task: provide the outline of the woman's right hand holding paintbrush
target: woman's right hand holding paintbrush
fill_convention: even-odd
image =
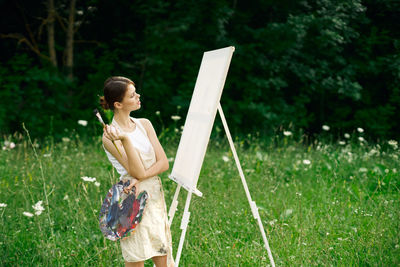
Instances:
[[[121,141],[125,139],[127,135],[126,134],[125,132],[122,132],[117,128],[112,125],[107,125],[106,123],[104,129],[103,127],[105,137],[111,140],[112,141],[121,140]]]

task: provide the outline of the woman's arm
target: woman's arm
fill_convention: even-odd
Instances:
[[[153,146],[155,152],[156,158],[156,163],[153,164],[150,168],[146,170],[148,176],[151,177],[155,175],[157,175],[169,169],[169,163],[166,155],[164,150],[159,141],[153,126],[152,126],[151,122],[147,119],[140,119],[140,120],[146,131],[152,146]]]
[[[122,137],[119,132],[119,131],[115,129],[111,130],[113,128],[106,124],[106,129],[104,129],[104,133],[102,138],[104,146],[107,150],[109,152],[114,156],[123,167],[127,170],[128,174],[137,179],[142,179],[140,178],[144,176],[145,170],[140,158],[138,151],[136,150],[131,142],[128,137]],[[115,141],[116,146],[117,146],[121,153],[119,153],[112,143],[111,139]],[[112,136],[111,131],[118,132]]]
[[[141,119],[150,141],[154,149],[156,156],[156,162],[149,169],[145,169],[141,161],[139,154],[128,137],[117,129],[115,127],[107,125],[104,130],[103,143],[106,149],[116,158],[132,177],[142,180],[156,175],[167,170],[169,168],[169,164],[163,148],[159,142],[153,127],[149,120],[145,119]],[[111,139],[116,140],[122,140],[115,142],[121,152],[122,157],[118,152],[111,141]]]

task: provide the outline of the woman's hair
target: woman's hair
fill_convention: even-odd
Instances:
[[[131,84],[135,86],[134,82],[127,78],[119,76],[114,76],[109,78],[105,81],[103,90],[104,96],[100,96],[100,104],[105,110],[109,109],[114,110],[114,103],[117,102],[122,102],[123,99],[125,95],[129,84]]]

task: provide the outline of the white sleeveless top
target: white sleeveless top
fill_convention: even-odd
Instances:
[[[134,147],[140,151],[144,153],[149,153],[152,145],[147,135],[146,131],[142,125],[139,120],[132,117],[129,118],[136,123],[136,127],[134,131],[127,133]],[[109,160],[120,175],[120,180],[127,178],[132,178],[128,173],[128,172],[114,156],[108,151],[106,149],[103,144],[103,147]],[[114,119],[111,124],[116,127],[121,131],[123,130],[121,128]]]

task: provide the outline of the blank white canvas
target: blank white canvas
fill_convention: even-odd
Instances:
[[[205,52],[203,56],[195,86],[187,116],[175,159],[175,162],[171,173],[169,177],[175,181],[187,190],[201,196],[201,192],[196,188],[201,168],[217,111],[218,104],[220,100],[233,52],[234,52],[234,46],[221,49]]]

